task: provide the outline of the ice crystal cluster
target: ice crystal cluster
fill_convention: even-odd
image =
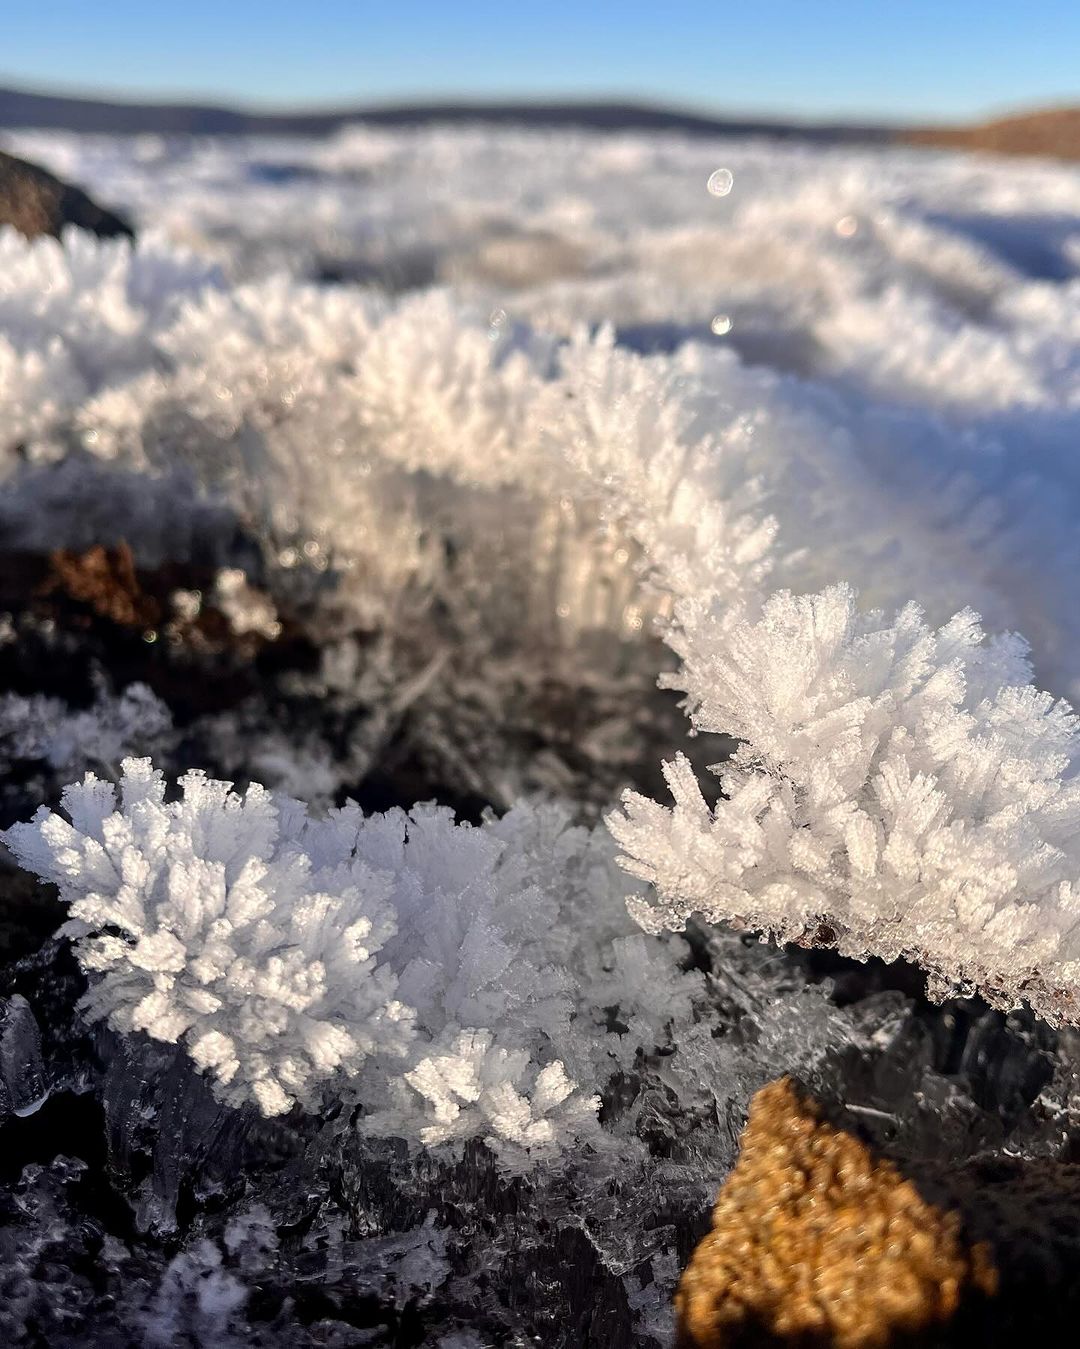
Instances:
[[[64,817],[43,808],[33,823],[11,827],[5,840],[20,863],[56,885],[74,920],[66,928],[92,981],[83,1008],[118,1031],[184,1044],[196,1066],[210,1074],[219,1097],[233,1106],[252,1099],[266,1116],[281,1114],[297,1102],[316,1110],[330,1087],[357,1096],[366,1109],[362,1130],[434,1144],[477,1137],[513,1153],[548,1155],[597,1132],[595,1088],[661,1042],[676,1016],[687,1016],[700,981],[679,977],[675,949],[636,934],[621,903],[623,886],[605,841],[570,826],[564,810],[522,807],[479,828],[455,824],[451,812],[430,806],[366,817],[353,805],[312,820],[300,804],[253,786],[241,797],[197,772],[182,779],[180,800],[165,803],[165,784],[147,760],[126,760],[117,790],[92,776],[62,794]]]
[[[687,692],[694,723],[705,731],[722,727],[743,742],[721,773],[722,798],[710,810],[685,756],[666,765],[671,808],[628,792],[625,813],[610,820],[633,872],[654,884],[660,901],[635,902],[634,911],[645,926],[682,925],[691,914],[774,933],[782,939],[837,944],[850,954],[914,958],[949,985],[967,984],[1009,1007],[1022,995],[1050,1018],[1074,1019],[1080,954],[1075,935],[1080,909],[1080,786],[1071,772],[1077,752],[1076,718],[1066,704],[1032,687],[1022,647],[1013,640],[987,644],[972,613],[963,611],[935,632],[912,604],[891,618],[859,612],[853,591],[839,585],[812,596],[771,595],[757,617],[694,617],[674,640],[686,659],[677,681]]]
[[[133,683],[118,697],[101,691],[87,710],[73,711],[60,699],[41,695],[26,697],[11,693],[0,696],[0,751],[8,769],[20,761],[40,761],[61,777],[92,764],[115,775],[123,759],[135,749],[162,742],[172,728],[168,708],[144,685]]]
[[[12,1112],[11,1265],[39,1271],[12,1281],[0,1328],[58,1343],[478,1344],[662,1345],[678,1268],[691,1250],[756,1088],[789,1072],[899,1147],[952,1157],[1058,1148],[1080,1115],[1073,1026],[1080,1018],[1080,795],[1073,700],[1080,691],[1080,510],[1072,461],[1080,417],[1080,179],[1075,170],[905,151],[509,130],[355,128],[323,142],[118,139],[24,133],[12,145],[132,213],[139,243],[0,237],[0,806],[3,821],[0,1030],[11,1021],[2,1069],[36,1113]],[[95,1141],[51,1140],[72,1113]],[[88,1274],[69,1286],[40,1272],[65,1262]],[[976,1004],[919,1002],[977,993],[1011,1018]]]

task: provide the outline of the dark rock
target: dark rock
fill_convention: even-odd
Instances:
[[[81,190],[64,182],[37,166],[0,151],[0,226],[10,225],[30,239],[47,234],[58,238],[64,226],[72,225],[92,232],[101,237],[133,237],[133,229],[119,216],[99,206]]]

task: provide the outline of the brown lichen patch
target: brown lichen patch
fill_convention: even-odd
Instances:
[[[796,1345],[803,1349],[880,1349],[897,1343],[916,1343],[950,1321],[966,1298],[990,1296],[997,1292],[998,1276],[986,1245],[966,1245],[960,1213],[931,1206],[891,1162],[875,1158],[859,1138],[832,1126],[786,1077],[761,1089],[753,1099],[736,1166],[717,1197],[711,1230],[694,1251],[675,1296],[680,1349],[726,1349],[738,1345]]]
[[[96,615],[123,627],[153,627],[161,618],[161,606],[155,598],[144,591],[137,576],[132,551],[124,541],[113,547],[94,546],[82,553],[58,549],[49,555],[49,573],[38,592],[44,596],[59,594],[85,605]]]
[[[224,611],[216,589],[222,570],[214,561],[189,560],[142,566],[125,541],[76,550],[0,552],[0,617],[10,624],[15,640],[0,644],[0,690],[57,695],[76,708],[93,701],[93,670],[107,669],[116,688],[143,682],[170,706],[178,725],[186,725],[192,717],[237,706],[283,673],[317,669],[318,655],[303,608],[278,613],[269,594],[247,582],[245,601],[265,601],[262,619],[276,613],[275,622],[264,621],[254,628]]]
[[[45,571],[33,587],[36,599],[51,602],[55,616],[83,626],[92,619],[155,637],[159,635],[195,654],[211,656],[227,653],[247,661],[282,636],[284,624],[236,629],[208,595],[216,580],[213,569],[171,564],[152,569],[138,569],[130,546],[122,540],[113,547],[95,545],[82,552],[55,549],[48,557]],[[264,593],[248,587],[251,598],[264,600],[271,614],[274,610]],[[288,635],[293,637],[295,625],[290,625]],[[187,602],[178,606],[181,595]]]

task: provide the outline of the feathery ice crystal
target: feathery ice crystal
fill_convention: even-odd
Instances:
[[[731,762],[717,767],[723,794],[711,810],[682,755],[664,769],[675,803],[667,808],[627,792],[624,812],[608,819],[631,871],[654,885],[660,898],[632,903],[645,928],[681,927],[690,914],[767,931],[782,940],[836,944],[847,954],[913,958],[933,972],[940,993],[956,985],[977,989],[1006,1008],[1025,998],[1051,1021],[1080,1016],[1080,783],[1073,774],[1078,747],[1076,720],[1067,705],[1032,687],[1024,646],[1015,638],[987,643],[970,611],[931,631],[911,604],[889,621],[877,613],[859,613],[852,590],[839,585],[814,596],[772,595],[756,619],[686,603],[670,639],[684,662],[673,682],[685,691],[692,721],[701,730],[725,729],[743,742]]]
[[[994,631],[1021,629],[1031,640],[1041,681],[1075,697],[1080,648],[1070,605],[1080,574],[1080,530],[1067,448],[1075,438],[1077,328],[1066,293],[1012,273],[918,202],[928,183],[882,188],[837,166],[831,183],[818,162],[794,200],[749,202],[714,232],[688,238],[668,203],[665,224],[646,250],[631,249],[614,288],[596,275],[570,288],[562,278],[503,297],[507,319],[491,327],[491,288],[464,286],[390,297],[359,289],[309,286],[280,276],[230,286],[215,268],[152,237],[139,244],[0,238],[0,474],[9,482],[18,527],[53,546],[79,546],[90,519],[107,532],[122,514],[136,554],[159,552],[183,515],[227,507],[279,558],[314,543],[320,565],[348,562],[365,586],[351,586],[351,602],[385,618],[434,590],[456,612],[475,609],[492,585],[483,551],[504,530],[497,568],[524,591],[533,623],[554,607],[572,633],[593,625],[608,599],[607,627],[643,617],[623,569],[598,558],[589,480],[611,479],[600,496],[648,548],[671,549],[655,509],[661,488],[677,497],[684,539],[702,513],[701,551],[682,549],[698,585],[707,558],[720,588],[729,563],[752,547],[777,586],[804,593],[856,576],[866,604],[893,609],[916,597],[936,625],[970,604]],[[721,281],[702,277],[673,288],[674,275],[703,250],[717,257],[725,287],[755,259],[730,338],[717,343],[685,314]],[[593,162],[610,188],[612,170],[594,145],[568,154],[552,142],[551,227],[560,229],[557,181]],[[874,219],[848,243],[834,235],[838,200],[880,192]],[[633,185],[659,211],[685,149]],[[595,244],[598,260],[623,226],[609,196],[585,199],[605,225]],[[1062,183],[1032,173],[1019,191],[1059,211]],[[441,137],[398,145],[410,175],[423,155],[449,151]],[[455,543],[453,574],[433,540],[447,534]],[[650,293],[622,313],[620,296],[644,288]],[[800,314],[791,333],[777,316],[795,303]],[[768,163],[754,167],[759,193],[770,180]],[[634,446],[650,444],[649,479]],[[659,336],[643,356],[640,325]],[[774,276],[762,257],[790,264]]]
[[[409,1012],[394,998],[394,978],[374,968],[374,954],[394,929],[383,879],[358,858],[346,821],[311,828],[297,809],[280,808],[257,786],[242,799],[196,772],[185,777],[181,800],[166,805],[164,783],[146,760],[128,760],[121,779],[119,811],[114,787],[91,777],[65,791],[62,802],[71,822],[43,809],[32,824],[14,826],[5,837],[20,862],[57,884],[71,908],[81,963],[96,976],[86,1000],[87,1010],[122,1032],[143,1031],[164,1042],[185,1039],[194,1062],[212,1073],[222,1098],[235,1104],[253,1097],[266,1114],[281,1113],[296,1099],[312,1103],[321,1080],[338,1070],[353,1075],[366,1055],[378,1049],[401,1054],[410,1036]]]
[[[98,688],[94,704],[84,711],[72,711],[61,699],[40,695],[26,697],[11,693],[0,695],[0,764],[23,760],[42,760],[61,780],[89,764],[115,775],[122,759],[141,749],[156,748],[172,730],[172,719],[165,704],[145,685],[131,684],[118,697]]]
[[[312,819],[298,803],[253,786],[241,797],[197,772],[181,778],[179,799],[166,802],[164,781],[147,760],[127,760],[117,790],[91,776],[63,794],[64,816],[42,808],[32,822],[8,829],[4,839],[23,866],[57,885],[73,916],[67,928],[92,983],[83,1006],[117,1030],[183,1044],[223,1100],[236,1105],[252,1099],[269,1116],[341,1093],[363,1104],[362,1131],[435,1144],[484,1137],[510,1166],[598,1135],[596,1093],[622,1068],[664,1043],[673,1020],[689,1016],[702,980],[680,968],[681,944],[637,932],[621,900],[626,886],[607,835],[571,826],[562,807],[520,807],[478,828],[455,824],[451,811],[429,806],[368,817],[351,805]]]

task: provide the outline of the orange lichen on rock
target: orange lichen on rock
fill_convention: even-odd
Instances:
[[[126,543],[122,542],[113,549],[95,546],[82,553],[58,549],[49,555],[50,573],[40,591],[44,594],[59,593],[86,605],[98,616],[124,627],[148,626],[160,621],[161,609],[157,601],[144,592],[137,577],[132,552]]]
[[[936,1209],[889,1161],[876,1159],[859,1139],[827,1123],[786,1077],[765,1087],[753,1099],[736,1166],[717,1196],[712,1228],[693,1253],[680,1282],[676,1299],[679,1349],[727,1349],[731,1346],[768,1344],[837,1349],[879,1349],[895,1343],[913,1342],[951,1319],[966,1296],[993,1296],[999,1282],[987,1246],[965,1244],[960,1213]]]

